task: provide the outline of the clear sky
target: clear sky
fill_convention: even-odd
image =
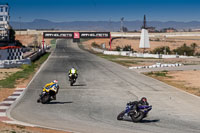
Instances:
[[[67,21],[86,21],[90,20],[95,21],[119,21],[121,17],[125,17],[125,21],[142,20],[145,13],[148,21],[156,20],[161,21],[186,21],[184,22],[193,21],[200,21],[200,0],[1,0],[1,2],[7,2],[10,6],[11,10],[10,11],[11,21],[19,21],[19,17],[21,17],[21,21],[32,21],[35,19],[46,19],[52,21],[58,22]]]

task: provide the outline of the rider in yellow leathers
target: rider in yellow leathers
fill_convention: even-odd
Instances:
[[[45,89],[47,89],[45,90],[51,89],[57,92],[55,93],[57,94],[59,89],[58,85],[58,81],[56,80],[53,81],[49,83],[44,86],[43,91],[44,93]],[[56,100],[56,95],[55,95],[51,97],[54,99],[52,100]]]
[[[72,75],[74,75],[76,80],[78,78],[78,74],[76,69],[72,67],[69,71],[68,75],[69,77],[69,81]]]

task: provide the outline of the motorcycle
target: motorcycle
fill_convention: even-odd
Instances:
[[[73,85],[76,81],[77,76],[75,75],[77,74],[70,74],[69,76],[70,86],[74,86]]]
[[[60,86],[56,85],[51,88],[43,88],[43,90],[41,94],[39,96],[41,97],[37,100],[38,104],[40,102],[43,104],[50,103],[48,102],[52,101],[54,96],[58,93],[59,87]]]
[[[138,111],[132,109],[132,106],[134,105],[131,105],[127,104],[126,109],[123,111],[117,116],[117,120],[122,120],[124,119],[124,115],[125,116],[131,117],[132,121],[135,122],[140,122],[143,118],[147,117],[148,112],[152,109],[152,106],[144,105],[142,105],[138,106]]]

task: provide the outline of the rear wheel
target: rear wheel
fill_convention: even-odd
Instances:
[[[71,80],[70,83],[71,86],[73,86],[73,80]]]
[[[44,95],[41,99],[42,104],[46,104],[46,103],[50,102],[50,95]]]
[[[125,113],[125,111],[123,111],[117,116],[117,120],[123,120],[123,117]]]
[[[132,115],[131,116],[132,121],[135,122],[140,122],[144,117],[144,113],[143,112],[140,112],[136,113]],[[139,113],[139,114],[138,115],[138,113]]]

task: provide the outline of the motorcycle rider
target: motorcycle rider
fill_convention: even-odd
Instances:
[[[56,94],[57,94],[59,89],[58,84],[58,80],[53,80],[52,82],[48,83],[43,87],[48,90],[49,89],[54,87],[55,85],[57,89],[56,92],[56,93],[53,97],[52,95],[53,100],[56,100]]]
[[[69,70],[68,77],[69,75],[69,81],[72,75],[74,75],[76,80],[78,78],[78,74],[76,69],[73,67]]]
[[[127,105],[133,106],[132,107],[133,111],[135,111],[137,113],[139,110],[139,106],[144,105],[149,105],[148,101],[147,103],[147,98],[146,97],[142,97],[141,100],[137,101],[135,101],[127,103]]]

